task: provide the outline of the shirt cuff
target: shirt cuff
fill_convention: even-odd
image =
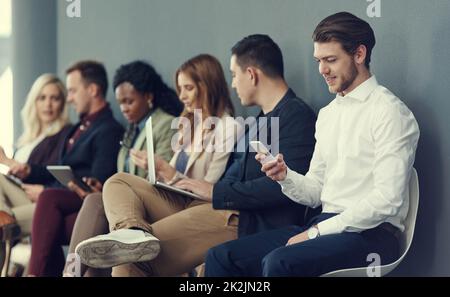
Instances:
[[[287,172],[286,177],[283,181],[279,181],[277,182],[281,185],[282,189],[290,188],[293,186],[294,182],[294,181],[300,174],[299,174],[292,170],[288,168],[287,167]]]
[[[319,231],[320,236],[336,234],[342,233],[344,230],[340,221],[339,215],[337,215],[333,217],[321,222],[317,224],[317,229],[318,227]]]

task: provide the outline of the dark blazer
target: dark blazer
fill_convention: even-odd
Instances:
[[[273,181],[262,172],[260,163],[255,160],[256,153],[250,152],[247,139],[245,154],[234,162],[220,181],[215,184],[213,191],[213,208],[218,209],[239,210],[239,224],[238,233],[239,237],[288,225],[303,225],[306,207],[292,201],[281,192],[281,187],[277,182]],[[305,174],[308,170],[315,143],[314,137],[316,116],[312,109],[296,96],[290,88],[271,113],[265,115],[259,114],[268,118],[268,127],[271,123],[270,118],[279,117],[279,150],[283,155],[286,162],[291,169],[297,172]],[[271,144],[270,131],[267,138]]]
[[[69,124],[61,129],[57,134],[44,138],[33,150],[28,158],[27,163],[31,165],[35,165],[35,164],[44,166],[49,165],[54,165],[59,164],[59,157],[61,150],[64,145],[65,139],[72,129],[73,125]]]
[[[59,161],[59,165],[67,165],[71,167],[75,174],[79,177],[87,176],[96,178],[103,183],[112,175],[117,171],[117,158],[120,147],[119,143],[124,132],[123,128],[114,118],[110,108],[108,105],[92,123],[88,130],[81,135],[69,152],[65,150],[67,141],[78,128],[80,123],[74,126],[68,134],[60,151]],[[31,165],[31,174],[24,182],[32,181],[36,183],[52,186],[60,186],[53,177],[46,169],[44,165]]]

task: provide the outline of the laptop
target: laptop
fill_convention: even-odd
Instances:
[[[191,192],[184,190],[157,180],[156,175],[154,157],[153,141],[152,122],[152,117],[150,116],[146,123],[146,128],[145,126],[146,132],[147,149],[148,159],[148,178],[150,183],[156,187],[175,192],[179,194],[187,196],[192,198],[197,199],[203,200],[204,199],[200,196]]]

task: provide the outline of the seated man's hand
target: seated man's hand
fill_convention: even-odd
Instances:
[[[285,162],[284,163],[283,155],[281,154],[277,154],[274,161],[270,161],[263,164],[262,165],[261,171],[265,173],[268,177],[275,181],[282,181],[286,178],[287,172],[287,166]],[[258,162],[262,163],[263,161],[266,157],[266,155],[259,153],[257,154],[256,154],[255,158]]]
[[[84,182],[90,187],[90,191],[86,191],[79,186],[74,182],[73,181],[69,182],[67,186],[70,190],[74,192],[82,199],[84,199],[88,194],[93,193],[98,193],[102,191],[102,183],[96,179],[91,177],[83,177],[83,182]]]
[[[22,188],[28,196],[31,201],[36,202],[37,202],[40,195],[44,190],[45,189],[43,185],[35,184],[24,184],[23,183]]]
[[[286,244],[286,246],[287,246],[303,242],[309,240],[307,232],[308,232],[307,230],[290,238]]]
[[[173,185],[184,190],[186,190],[198,195],[204,198],[203,200],[208,201],[212,201],[213,188],[213,184],[210,183],[202,180],[198,180],[187,178],[183,178]]]
[[[102,191],[103,185],[99,180],[93,177],[83,177],[82,179],[91,189],[91,190],[93,193],[100,192]]]
[[[310,240],[308,234],[308,230],[310,229],[305,230],[305,231],[290,238],[286,244],[286,246],[287,246],[303,242],[309,240]],[[315,228],[318,228],[317,225],[312,226]]]

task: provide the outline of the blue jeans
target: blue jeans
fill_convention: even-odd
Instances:
[[[381,265],[389,264],[398,258],[399,248],[398,241],[394,233],[381,226],[359,233],[347,232],[337,234],[321,236],[315,239],[287,246],[287,241],[292,237],[306,230],[310,227],[335,215],[328,213],[322,213],[309,221],[305,227],[291,226],[252,235],[228,242],[212,248],[208,251],[206,259],[205,276],[214,277],[249,276],[319,276],[325,273],[341,269],[370,266],[372,259],[368,259],[368,254],[377,253],[380,257]]]

